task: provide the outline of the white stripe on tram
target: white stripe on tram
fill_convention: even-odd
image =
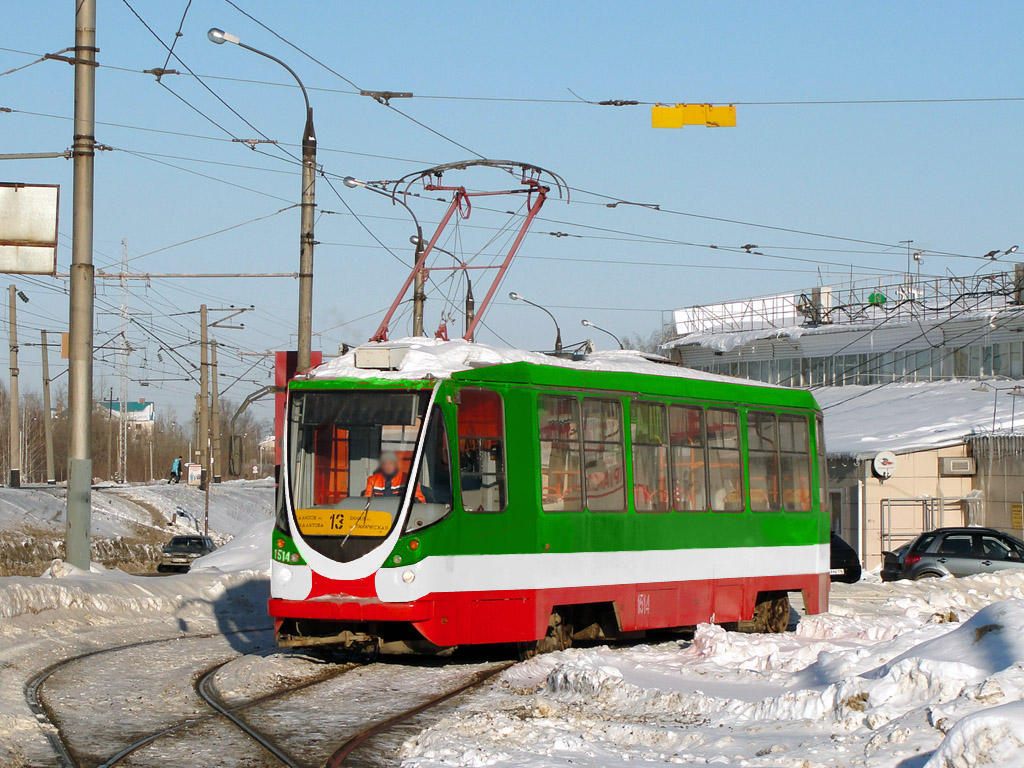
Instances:
[[[829,573],[830,545],[816,545],[605,552],[435,556],[409,566],[381,569],[376,572],[375,581],[378,596],[386,602],[402,602],[419,599],[433,592],[497,591],[565,588],[630,584],[650,584],[682,581]]]

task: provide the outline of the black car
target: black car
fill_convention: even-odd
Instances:
[[[162,549],[162,554],[158,568],[159,572],[179,571],[184,572],[188,571],[192,563],[198,558],[215,550],[216,546],[210,537],[199,535],[179,535],[173,537]]]
[[[1024,568],[1024,542],[1003,532],[988,528],[974,527],[939,528],[920,535],[911,542],[892,552],[883,552],[884,560],[881,576],[884,581],[931,578],[947,576],[963,576]]]
[[[860,580],[862,573],[862,567],[856,551],[843,539],[833,532],[830,538],[830,578],[831,582],[854,583]]]

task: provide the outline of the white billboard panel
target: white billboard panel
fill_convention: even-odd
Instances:
[[[0,182],[0,273],[38,274],[52,275],[56,273],[56,257],[59,193],[59,185],[38,185]]]

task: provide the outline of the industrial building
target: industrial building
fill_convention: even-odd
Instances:
[[[880,563],[882,551],[897,548],[919,532],[944,525],[978,524],[1024,535],[1024,363],[1024,264],[1013,269],[963,278],[919,278],[911,274],[818,287],[810,290],[675,310],[663,349],[672,359],[692,368],[787,386],[811,388],[824,412],[829,461],[830,505],[833,529],[854,545],[868,568]]]

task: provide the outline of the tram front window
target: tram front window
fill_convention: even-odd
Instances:
[[[451,508],[451,476],[443,418],[438,408],[427,419],[428,391],[333,391],[296,393],[292,396],[290,414],[291,493],[296,524],[303,538],[321,553],[346,562],[373,549],[392,531],[406,496],[412,494],[412,508],[405,530],[424,527],[444,517]],[[425,422],[427,426],[418,476],[412,479],[411,470]]]

